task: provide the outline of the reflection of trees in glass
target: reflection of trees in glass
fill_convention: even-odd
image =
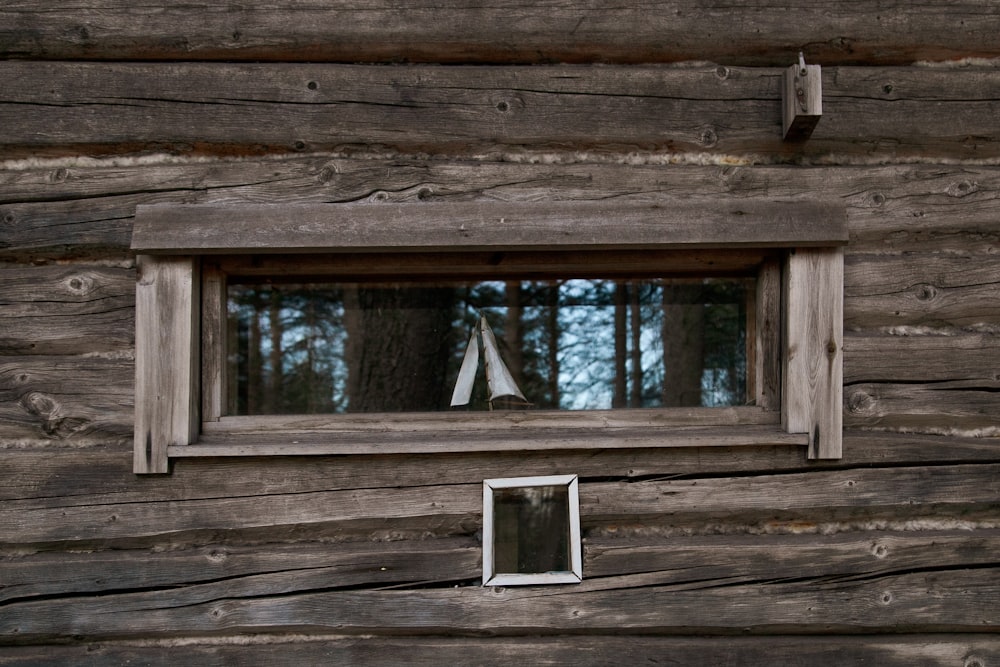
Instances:
[[[746,391],[746,280],[647,280],[625,281],[570,279],[563,280],[385,285],[232,285],[228,304],[233,328],[232,385],[237,388],[233,409],[240,414],[446,410],[470,332],[483,314],[495,332],[505,362],[534,409],[574,409],[743,404]],[[485,377],[478,377],[469,409],[487,409]]]
[[[569,494],[567,486],[536,486],[495,489],[493,493],[494,533],[494,571],[498,573],[539,573],[569,571],[571,567],[569,552]]]
[[[299,285],[263,286],[236,285],[229,290],[229,308],[230,330],[235,329],[236,344],[230,359],[231,373],[230,386],[235,389],[232,409],[238,414],[321,413],[343,411],[345,369],[342,289]]]
[[[431,287],[412,289],[394,286],[351,286],[344,290],[345,327],[347,335],[345,359],[348,370],[347,410],[356,412],[429,411],[447,409],[450,392],[446,386],[449,352],[455,347],[452,334],[452,307],[456,296],[453,288]]]

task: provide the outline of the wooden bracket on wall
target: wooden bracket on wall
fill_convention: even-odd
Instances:
[[[803,55],[800,51],[798,64],[790,66],[785,72],[783,84],[783,137],[785,141],[805,141],[810,137],[822,114],[822,92],[821,65],[806,65]]]

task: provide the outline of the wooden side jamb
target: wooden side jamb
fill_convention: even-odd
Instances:
[[[782,402],[782,421],[787,432],[809,434],[809,459],[839,459],[842,453],[843,355],[843,250],[839,248],[799,249],[789,253],[784,275],[785,327]]]
[[[781,273],[781,261],[776,258],[767,258],[758,271],[755,294],[753,300],[754,309],[750,316],[753,326],[753,336],[748,329],[748,337],[752,350],[748,357],[748,377],[753,378],[753,392],[748,394],[759,408],[778,411],[780,407],[782,363],[780,350],[781,326],[781,302],[782,296]]]
[[[136,474],[169,473],[168,447],[188,444],[196,440],[200,425],[199,407],[200,345],[200,279],[197,258],[180,256],[172,257],[156,257],[141,255],[137,257],[138,275],[136,294],[136,377],[135,400],[134,468]]]
[[[226,413],[228,397],[227,349],[228,345],[227,328],[227,280],[225,274],[216,263],[203,263],[202,270],[201,355],[202,421],[216,422]]]

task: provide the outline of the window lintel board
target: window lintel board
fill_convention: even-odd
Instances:
[[[202,431],[201,375],[222,361],[200,358],[203,347],[200,312],[224,307],[212,274],[200,275],[203,256],[312,255],[323,253],[439,254],[455,257],[477,252],[660,251],[695,252],[714,249],[779,249],[785,257],[781,280],[784,300],[780,420],[785,434],[773,429],[752,437],[757,424],[770,424],[769,418],[737,418],[736,424],[751,427],[740,435],[728,417],[702,433],[690,432],[692,444],[716,441],[726,446],[736,442],[809,444],[809,458],[840,458],[842,385],[842,302],[843,246],[847,243],[846,212],[842,202],[790,201],[737,201],[714,198],[655,202],[466,202],[446,203],[199,206],[137,206],[132,247],[137,255],[135,473],[167,473],[171,456],[356,453],[381,450],[376,436],[338,427],[350,442],[312,448],[300,444],[315,440],[324,429],[296,429],[279,420],[241,432],[239,426],[229,430],[242,445],[217,439],[212,447],[195,446]],[[555,448],[573,447],[561,438],[533,437],[526,427],[522,449],[547,449],[549,440],[559,440]],[[423,436],[412,450],[398,443],[393,451],[421,451],[421,440],[432,451],[440,451],[435,438]],[[663,432],[664,446],[678,446],[684,437]],[[253,446],[245,435],[251,432],[273,444]],[[595,437],[605,443],[616,438],[611,429]],[[756,414],[759,408],[733,408],[730,413]],[[695,419],[684,426],[695,429],[706,425]],[[598,446],[581,439],[579,448]],[[220,431],[205,423],[205,431]]]
[[[155,205],[137,207],[131,250],[141,254],[314,253],[335,250],[355,252],[522,250],[718,248],[825,247],[844,245],[848,241],[844,204],[807,201],[735,201],[720,199],[689,199],[654,203],[603,201],[565,202],[475,202],[392,204],[337,204],[230,206],[189,206]]]

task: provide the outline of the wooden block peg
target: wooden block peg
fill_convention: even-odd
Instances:
[[[785,72],[783,86],[783,136],[786,141],[804,141],[810,137],[822,114],[822,92],[821,65],[806,65],[803,57],[800,52],[798,64],[789,67]]]

